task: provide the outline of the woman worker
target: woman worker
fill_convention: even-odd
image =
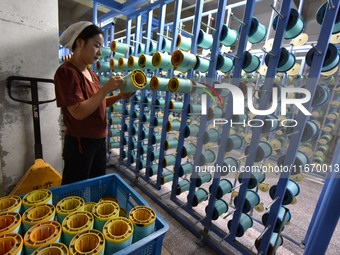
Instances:
[[[125,94],[121,92],[116,95],[105,97],[111,92],[117,90],[122,86],[124,81],[122,77],[111,77],[108,82],[101,86],[98,78],[94,72],[89,69],[88,65],[93,64],[97,61],[101,54],[102,47],[104,40],[103,33],[100,28],[90,22],[82,21],[69,26],[62,34],[60,38],[60,45],[74,52],[72,57],[58,68],[55,74],[54,78],[57,106],[61,108],[63,115],[63,120],[66,127],[63,152],[64,168],[62,178],[62,185],[78,181],[103,175],[106,173],[106,146],[105,139],[108,134],[106,116],[106,108],[114,104],[117,100],[130,98],[134,93]]]

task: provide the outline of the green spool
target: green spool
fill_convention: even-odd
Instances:
[[[149,132],[147,130],[143,129],[142,132],[142,139],[146,139],[149,138]]]
[[[121,71],[121,72],[126,70],[130,70],[128,66],[128,59],[124,58],[119,58],[118,61],[118,69],[119,69],[118,71],[116,66],[115,65],[114,70],[117,72]]]
[[[146,166],[146,160],[140,160],[139,163],[138,169],[141,170],[145,168]]]
[[[290,40],[296,37],[302,33],[305,27],[305,23],[301,17],[300,17],[299,13],[296,9],[292,8],[290,11],[290,14],[288,22],[286,27],[286,31],[284,37],[286,40]],[[273,29],[276,31],[278,19],[279,19],[279,15],[278,15],[274,18],[273,25]]]
[[[201,72],[201,73],[205,73],[208,72],[209,67],[210,63],[210,61],[206,59],[204,59],[200,57],[196,56],[196,65],[194,67],[195,70]]]
[[[148,122],[150,121],[150,114],[144,114],[142,118],[142,122],[145,122],[143,123]]]
[[[321,72],[327,72],[335,68],[339,65],[340,60],[339,53],[336,46],[334,44],[330,43],[329,42],[328,46],[325,59],[324,60]],[[307,52],[306,57],[306,62],[308,66],[311,66],[312,61],[315,53],[316,53],[316,49],[314,48],[312,48]]]
[[[139,67],[141,67],[143,69],[148,69],[152,71],[156,70],[158,68],[156,67],[152,64],[152,56],[147,55],[143,54],[139,56],[138,63]]]
[[[36,224],[41,223],[45,221],[53,221],[55,217],[55,207],[51,204],[41,204],[43,205],[38,205],[31,207],[25,211],[22,215],[23,231],[25,233],[33,226]]]
[[[239,224],[237,228],[236,235],[238,237],[242,237],[246,231],[247,230],[253,226],[253,221],[251,217],[248,214],[242,213],[240,219]],[[228,229],[231,230],[232,221],[231,219],[228,223]]]
[[[195,207],[200,203],[208,199],[208,193],[205,189],[201,188],[199,188],[199,189],[195,191],[195,194],[193,200],[193,205],[191,206]]]
[[[327,141],[328,143],[332,138],[333,137],[329,134],[325,134],[321,136],[321,139],[323,139]]]
[[[169,80],[168,85],[168,90],[173,93],[182,93],[187,94],[191,92],[193,86],[193,82],[191,80],[187,79],[183,79],[175,77],[173,77]]]
[[[196,136],[199,132],[199,126],[195,124],[188,124],[190,125],[186,126],[185,131],[185,138],[189,137],[190,136]]]
[[[99,72],[109,72],[110,70],[110,64],[109,62],[105,62],[97,61],[96,64],[96,71]]]
[[[268,158],[272,153],[272,148],[270,144],[266,142],[260,141],[258,147],[256,151],[255,162],[259,162],[263,160],[264,158]],[[250,145],[245,148],[245,154],[248,155],[249,153],[249,149]]]
[[[149,174],[150,177],[156,175],[158,171],[158,165],[154,165],[152,166],[151,166]]]
[[[137,47],[137,54],[140,55],[145,53],[145,44],[138,44]]]
[[[201,106],[202,108],[201,104],[190,104],[189,109],[189,113],[192,114],[197,114],[201,113]]]
[[[153,54],[152,58],[152,62],[153,66],[160,68],[165,71],[171,70],[173,67],[173,66],[171,62],[171,56],[166,54],[163,54],[159,52],[157,52]]]
[[[304,152],[298,151],[297,150],[296,157],[294,164],[294,167],[292,172],[292,176],[293,175],[300,173],[300,170],[303,169],[306,164],[309,164],[309,159],[307,155]],[[284,162],[285,158],[285,155],[283,155],[277,160],[277,164],[278,166],[282,166]]]
[[[315,158],[314,156],[313,163],[321,164],[325,161],[324,160],[322,157],[318,156],[316,156]]]
[[[194,155],[196,151],[196,146],[193,144],[187,144],[185,145],[184,145],[183,149],[182,158],[192,155]]]
[[[326,153],[328,149],[328,146],[326,145],[320,145],[317,147],[317,151],[323,151],[321,152]]]
[[[183,109],[183,102],[175,101],[176,100],[171,100],[170,103],[170,111],[173,112],[181,112]]]
[[[116,104],[112,106],[113,110],[111,111],[116,112],[122,112],[122,105],[116,105]]]
[[[211,150],[205,150],[202,154],[200,160],[200,165],[203,166],[209,163],[212,163],[215,159],[216,158],[215,153]]]
[[[230,193],[233,186],[232,184],[229,180],[225,179],[221,179],[219,183],[219,184],[216,195],[216,199],[220,199],[226,194]],[[211,194],[212,190],[212,183],[209,187],[209,191]]]
[[[203,183],[210,182],[212,178],[212,175],[208,172],[201,172],[199,173],[198,174],[198,178],[196,182],[196,187],[200,187]]]
[[[206,33],[201,29],[199,32],[199,34],[197,40],[197,45],[202,48],[205,49],[210,49],[212,46],[213,40],[213,36],[210,34]]]
[[[180,127],[181,123],[179,121],[175,120],[171,121],[171,122],[169,121],[168,123],[167,132],[174,131],[179,131],[180,129]]]
[[[227,73],[231,71],[233,67],[233,60],[230,58],[226,57],[221,54],[219,54],[217,58],[216,67],[216,69],[224,73]]]
[[[294,55],[287,50],[286,48],[282,47],[281,50],[279,61],[277,68],[277,72],[286,72],[292,68],[295,64],[296,60]],[[270,56],[268,53],[265,58],[265,63],[268,67]]]
[[[298,195],[300,192],[300,188],[298,184],[294,181],[291,179],[290,178],[287,184],[286,191],[283,200],[282,205],[287,205],[292,203],[294,199],[294,197]],[[274,185],[270,188],[269,193],[270,196],[273,200],[275,195],[275,194],[277,186],[278,185]]]
[[[228,152],[234,149],[238,149],[242,147],[243,142],[242,138],[238,135],[236,134],[232,134],[234,135],[230,135],[228,139],[227,146],[227,152]]]
[[[250,175],[248,175],[249,180],[247,189],[252,189],[256,187],[259,183],[262,183],[265,179],[265,174],[259,167],[255,167],[255,169],[251,168],[251,171]],[[246,179],[246,175],[249,174],[245,172],[241,172],[238,176],[238,180],[240,183],[244,183],[247,178]]]
[[[94,207],[92,212],[94,217],[94,224],[93,228],[99,231],[102,231],[105,224],[108,220],[115,218],[119,216],[119,207],[117,203],[113,201],[106,201],[108,200],[97,203]]]
[[[174,138],[175,139],[170,139],[166,140],[165,145],[165,150],[173,149],[177,148],[178,144],[178,139]]]
[[[162,45],[161,49],[162,53],[166,52],[170,53],[171,49],[171,41],[165,38],[163,38],[162,41]]]
[[[209,107],[208,114],[208,121],[212,120],[213,119],[222,118],[223,113],[223,109],[222,111],[221,107],[217,106],[212,106],[214,107]]]
[[[171,172],[170,171],[163,173],[161,179],[161,185],[165,185],[164,184],[173,180],[173,175],[175,175]]]
[[[153,127],[154,126],[162,126],[163,124],[163,116],[162,118],[158,117],[154,119]]]
[[[220,38],[221,43],[222,43],[224,46],[229,47],[233,46],[236,42],[238,38],[238,34],[237,31],[230,29],[224,24],[223,24],[221,33]]]
[[[238,161],[232,157],[226,157],[224,160],[223,167],[225,167],[221,170],[223,170],[221,173],[223,176],[228,174],[230,171],[230,170],[234,171],[238,169]]]
[[[189,51],[191,47],[191,38],[185,37],[180,34],[178,34],[177,39],[177,48],[179,48],[181,50],[185,51]]]
[[[111,51],[110,47],[103,46],[102,48],[102,52],[101,57],[109,57],[111,55]]]
[[[176,68],[176,70],[183,72],[186,72],[196,66],[197,60],[196,55],[191,53],[179,50],[177,50],[172,53],[171,60],[172,65]]]
[[[138,61],[138,57],[133,56],[129,56],[127,63],[128,63],[128,67],[130,70],[139,69]]]
[[[325,15],[327,9],[328,1],[326,1],[318,10],[316,16],[316,20],[318,24],[322,25]],[[340,32],[340,13],[338,12],[335,23],[333,27],[333,29],[332,34],[336,34]]]
[[[190,182],[186,179],[182,179],[184,180],[179,181],[177,185],[176,194],[176,195],[180,195],[183,192],[188,191],[190,187]]]
[[[161,134],[154,134],[152,138],[152,144],[156,144],[160,143],[161,139]]]
[[[255,71],[259,68],[260,64],[260,59],[256,55],[252,55],[247,51],[246,50],[243,65],[243,70],[247,73],[251,73]]]
[[[151,154],[150,158],[152,162],[153,161],[159,159],[160,153],[160,151],[158,150],[156,151],[152,151]]]
[[[151,106],[152,104],[152,98],[146,97],[145,96],[144,104],[148,106]],[[151,79],[151,78],[147,78],[149,79],[149,84]]]
[[[164,78],[153,76],[150,81],[150,86],[151,90],[156,91],[169,91],[168,88],[168,86],[169,78]],[[164,105],[166,103],[162,104]],[[165,100],[163,100],[164,101],[165,103]]]
[[[152,54],[156,52],[157,48],[157,43],[153,41],[150,41],[149,48],[149,54]]]
[[[1,225],[0,226],[0,235],[5,235],[10,233],[14,233],[21,234],[21,225],[23,225],[22,222],[22,218],[18,212],[10,211],[6,211],[8,212],[4,212],[0,213],[0,221]],[[54,205],[49,205],[52,206]]]
[[[191,163],[187,163],[185,164],[180,166],[179,169],[179,177],[183,177],[181,176],[191,173],[193,169],[193,165]]]
[[[215,202],[212,218],[212,220],[217,220],[222,214],[227,212],[228,210],[228,205],[224,200],[218,199]],[[206,213],[207,213],[208,209],[208,205],[205,209]]]
[[[271,237],[268,249],[268,254],[275,254],[276,250],[283,244],[283,239],[281,235],[278,237],[278,233],[273,232]],[[259,250],[262,240],[262,235],[261,238],[257,238],[255,241],[255,246],[257,250]],[[278,239],[279,237],[277,244],[276,243],[277,237]],[[277,245],[274,247],[275,243]]]
[[[176,158],[174,155],[169,155],[164,157],[163,166],[164,168],[175,164]]]
[[[267,29],[264,25],[260,24],[257,18],[253,17],[251,23],[251,27],[249,33],[248,41],[253,44],[257,44],[261,42],[265,37],[267,33]],[[240,27],[241,29],[241,26]]]
[[[114,52],[113,51],[112,56],[115,60],[118,60],[120,58],[124,58],[125,56],[126,55],[118,52]]]
[[[141,90],[145,88],[146,84],[146,76],[144,72],[138,69],[137,69],[135,70],[134,70],[127,75],[123,77],[124,81],[124,83],[123,87],[120,88],[120,91],[124,93],[129,93],[137,91],[139,89]]]
[[[243,213],[247,213],[251,211],[253,207],[259,204],[260,202],[260,198],[256,191],[250,190],[248,190],[246,194],[246,197],[243,205],[243,209],[242,211]],[[234,198],[234,205],[237,206],[238,196]]]
[[[285,225],[291,220],[291,214],[289,210],[287,209],[288,211],[286,215],[286,218],[284,222],[283,221],[286,208],[287,207],[281,206],[279,211],[276,223],[274,228],[274,232],[279,232],[281,226],[283,223],[283,230]],[[267,223],[270,212],[266,212],[262,217],[262,222],[266,227],[267,225]]]
[[[22,200],[19,196],[13,195],[8,195],[10,196],[5,196],[0,198],[0,213],[11,212],[21,213],[22,204]]]
[[[122,54],[125,56],[129,51],[130,47],[129,45],[116,41],[113,41],[111,44],[111,50],[114,52]],[[134,54],[129,54],[132,55]]]
[[[198,83],[199,84],[195,84],[195,88],[194,86],[191,92],[193,94],[203,94],[207,92],[203,91],[206,89],[206,86],[202,84]]]
[[[210,142],[217,142],[219,140],[220,136],[220,134],[218,130],[211,128],[213,129],[206,130],[203,137],[203,144],[206,144]]]

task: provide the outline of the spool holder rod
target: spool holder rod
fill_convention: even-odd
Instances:
[[[223,219],[227,218],[229,216],[237,210],[239,208],[234,208],[233,210],[228,213],[228,214],[223,217]]]
[[[271,228],[271,225],[268,225],[260,235],[257,239],[261,239],[266,232]]]
[[[204,60],[213,61],[211,59],[203,56],[199,56],[199,58],[206,59]]]
[[[298,132],[300,131],[297,131],[293,132],[289,134],[286,135],[286,137],[292,136],[292,135],[300,133]]]
[[[151,42],[157,43],[157,41],[150,38],[148,38],[143,36],[142,38],[146,40],[153,41]]]
[[[237,159],[237,161],[239,161],[252,155],[253,154],[249,154],[247,155],[246,155]]]
[[[238,22],[239,23],[244,27],[247,25],[239,19],[235,16],[234,16],[233,12],[230,12],[230,14],[234,20]]]
[[[237,56],[226,52],[224,54],[239,60],[241,58]]]
[[[194,34],[191,33],[186,31],[187,30],[181,29],[183,28],[179,28],[177,29],[188,34],[189,36],[194,37]]]
[[[264,209],[269,210],[272,205],[281,197],[278,196]]]
[[[244,183],[240,183],[239,185],[233,187],[230,191],[233,191],[242,185]]]
[[[329,0],[328,3],[329,1],[329,9],[332,10],[335,8],[334,3],[333,5],[333,0]]]
[[[208,25],[203,22],[201,22],[202,25],[210,29],[214,32],[216,31],[216,29]]]
[[[280,18],[280,19],[284,19],[284,16],[275,8],[273,4],[270,5],[273,10],[277,13]]]
[[[316,54],[319,55],[323,54],[322,53],[322,51],[321,51],[316,47],[314,43],[311,44],[312,48],[314,48],[316,50]]]
[[[270,52],[269,52],[264,48],[260,49],[265,53],[272,57],[275,57],[276,55]]]
[[[132,42],[140,44],[142,44],[144,43],[133,40],[129,40]]]
[[[160,36],[161,36],[170,40],[172,40],[174,39],[170,37],[159,33],[156,34]]]

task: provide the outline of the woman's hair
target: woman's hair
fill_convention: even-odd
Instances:
[[[76,41],[79,39],[81,39],[85,41],[85,45],[86,45],[89,39],[97,35],[97,34],[101,34],[104,35],[103,31],[97,26],[95,25],[89,25],[91,26],[87,26],[79,35],[74,42],[72,46],[72,50],[73,52],[76,47]]]

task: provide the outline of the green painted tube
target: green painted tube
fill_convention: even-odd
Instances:
[[[177,48],[179,48],[181,50],[185,51],[189,51],[191,47],[191,38],[185,37],[180,34],[178,34],[177,39]]]
[[[163,70],[167,71],[172,69],[173,67],[173,66],[171,62],[171,57],[170,55],[159,53],[161,52],[157,52],[153,54],[152,58],[152,62],[153,66],[160,68]]]
[[[203,73],[209,72],[208,71],[210,63],[210,61],[206,59],[204,59],[200,57],[196,56],[196,65],[194,67],[195,70]]]
[[[206,130],[203,137],[203,143],[206,144],[210,142],[217,142],[219,140],[220,136],[220,134],[218,130],[211,128],[213,129]]]
[[[195,191],[195,194],[193,200],[193,207],[195,207],[200,203],[208,199],[208,193],[205,189],[201,188],[199,188],[199,189]]]
[[[194,54],[179,50],[177,50],[173,52],[171,56],[171,62],[174,67],[176,67],[176,70],[183,72],[185,72],[195,67],[195,66],[197,62],[196,55]]]
[[[212,106],[214,107],[209,107],[208,114],[208,119],[209,121],[213,119],[217,119],[222,117],[223,113],[223,109],[222,111],[221,107],[217,106]]]
[[[126,55],[129,52],[130,46],[126,44],[116,41],[113,41],[111,44],[111,49],[114,53],[115,52]],[[131,53],[130,55],[132,55]]]
[[[224,73],[227,73],[231,71],[233,67],[233,60],[230,58],[224,56],[220,54],[219,54],[217,58],[216,67],[216,69]]]
[[[182,93],[186,94],[190,93],[193,87],[193,84],[191,80],[187,79],[183,79],[175,77],[173,77],[169,80],[168,85],[168,90],[173,93]]]
[[[177,148],[178,143],[178,139],[174,138],[172,139],[170,139],[166,140],[165,146],[165,150],[173,149]]]
[[[168,172],[163,173],[161,179],[161,185],[165,185],[164,184],[173,180],[173,174],[174,176],[173,172],[168,171]]]
[[[201,104],[190,104],[189,109],[189,113],[192,114],[197,114],[201,113],[201,106],[202,108]]]
[[[176,158],[174,155],[167,155],[169,156],[165,156],[164,159],[163,163],[163,167],[167,167],[175,164]]]
[[[186,138],[190,136],[196,136],[198,134],[199,130],[199,126],[195,124],[188,124],[190,125],[186,126],[185,132],[185,136]]]
[[[154,211],[150,208],[146,206],[135,206],[129,213],[129,218],[133,224],[134,228],[133,239],[133,243],[134,243],[147,236],[151,234],[155,231],[155,227],[156,215]]]
[[[180,123],[181,124],[179,121],[175,120],[171,121],[168,122],[167,132],[174,131],[179,131],[180,127]]]
[[[211,150],[205,150],[202,154],[200,160],[200,165],[203,166],[209,163],[212,163],[215,159],[216,158],[215,153]]]
[[[176,194],[176,195],[180,195],[183,192],[188,191],[190,187],[190,182],[186,179],[182,179],[184,180],[179,181],[177,185]]]
[[[213,36],[210,34],[206,33],[201,29],[199,32],[199,34],[197,40],[197,45],[202,48],[205,49],[210,49],[212,46],[213,40]]]
[[[184,145],[183,149],[182,158],[184,158],[191,155],[194,155],[196,151],[196,147],[195,145],[190,143],[191,144],[188,144]]]
[[[151,90],[156,91],[169,91],[168,86],[169,78],[164,78],[153,76],[150,81],[150,86]],[[165,103],[165,100],[164,101]]]
[[[179,171],[179,177],[183,177],[181,176],[191,173],[193,169],[193,165],[191,163],[187,163],[185,164],[180,166]]]
[[[152,71],[156,70],[158,68],[154,66],[152,62],[152,56],[147,55],[143,54],[139,56],[138,60],[138,64],[140,68],[144,69],[148,69]]]
[[[233,46],[236,42],[238,38],[238,34],[237,31],[228,28],[227,25],[223,24],[221,33],[220,38],[221,43],[225,46],[228,47]]]
[[[145,88],[147,79],[146,80],[146,76],[144,72],[138,69],[134,70],[127,75],[123,77],[124,81],[124,86],[119,89],[124,93],[129,93],[137,91],[139,89],[141,90]]]

